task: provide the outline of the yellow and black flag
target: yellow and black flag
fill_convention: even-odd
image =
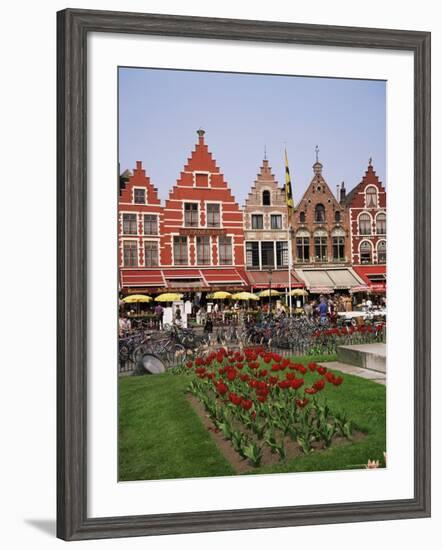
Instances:
[[[292,187],[291,182],[288,161],[287,152],[285,149],[285,188],[286,204],[288,209],[289,215],[293,213],[292,212],[294,207],[294,201],[292,191]]]

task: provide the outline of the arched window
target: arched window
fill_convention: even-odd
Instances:
[[[341,215],[340,211],[335,211],[335,216],[334,214],[335,222],[338,223],[341,221]]]
[[[386,233],[386,214],[384,213],[379,213],[376,218],[376,230],[377,234],[381,235],[385,235]]]
[[[381,264],[385,264],[386,262],[386,240],[382,240],[378,242],[377,247],[377,262]]]
[[[262,193],[262,204],[265,206],[270,206],[271,204],[271,198],[270,191],[268,190],[264,190]]]
[[[371,264],[372,262],[372,244],[368,241],[362,241],[360,245],[360,260],[361,264]]]
[[[299,215],[300,221],[300,223],[305,223],[306,217],[305,212],[303,211],[301,212],[300,213],[300,217]]]
[[[324,223],[325,221],[325,208],[323,204],[317,204],[315,207],[315,222],[320,223]]]
[[[362,213],[359,217],[359,234],[364,235],[371,235],[371,217],[370,215],[366,213]]]
[[[367,208],[376,208],[377,206],[377,190],[375,187],[371,186],[366,189],[365,195],[366,205]]]

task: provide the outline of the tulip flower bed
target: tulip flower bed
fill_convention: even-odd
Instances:
[[[339,345],[346,345],[365,344],[386,341],[386,326],[384,322],[377,325],[362,325],[358,327],[353,326],[338,328],[339,327],[319,329],[314,331],[311,338],[311,345],[308,351],[311,354],[335,354]]]
[[[343,409],[331,409],[324,394],[332,391],[338,393],[345,379],[312,361],[305,365],[260,348],[248,348],[241,352],[222,349],[198,357],[175,370],[176,375],[185,373],[192,378],[187,389],[203,406],[213,425],[212,430],[223,435],[238,455],[252,467],[256,467],[288,459],[301,454],[308,455],[314,451],[331,447],[337,441],[351,440],[355,437],[360,438],[363,434],[354,431],[351,420]]]

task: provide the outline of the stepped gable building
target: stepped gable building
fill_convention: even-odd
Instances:
[[[355,270],[364,280],[371,290],[384,292],[386,288],[386,248],[387,244],[386,225],[386,191],[379,179],[372,165],[372,159],[370,158],[367,170],[361,181],[344,199],[349,211],[351,242],[351,260]]]
[[[307,288],[311,293],[332,293],[337,290],[347,290],[358,287],[364,288],[364,281],[350,268],[351,258],[351,252],[348,210],[344,200],[337,200],[330,189],[322,174],[323,166],[318,159],[319,148],[316,148],[316,161],[313,167],[314,176],[298,205],[294,209],[293,225],[294,229],[293,250],[294,261],[297,277],[304,281]],[[340,199],[344,199],[343,192],[340,192]]]
[[[171,190],[164,209],[161,244],[161,266],[166,287],[183,291],[192,290],[242,289],[247,285],[244,267],[244,243],[243,214],[205,142],[205,131],[199,128],[197,144],[175,185]]]
[[[288,288],[288,264],[289,260],[288,239],[288,213],[284,189],[279,186],[265,157],[259,172],[245,202],[244,211],[244,233],[247,276],[252,288],[268,288],[271,279],[273,288]],[[292,286],[300,286],[293,273]]]
[[[160,239],[163,211],[157,190],[152,184],[143,167],[141,161],[137,161],[136,166],[132,173],[127,170],[120,177],[120,185],[118,209],[118,228],[120,285],[120,289],[155,287],[163,285],[162,273],[158,270],[160,251]],[[121,178],[125,178],[124,185],[121,185]]]

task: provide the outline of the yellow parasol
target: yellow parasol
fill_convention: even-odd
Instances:
[[[157,302],[170,302],[179,301],[181,300],[183,295],[179,293],[163,293],[156,297],[155,300]]]
[[[227,299],[232,297],[232,294],[226,291],[218,291],[207,295],[207,298],[219,300]]]
[[[258,296],[262,298],[264,297],[275,296],[280,296],[281,294],[280,292],[274,289],[266,289],[260,292],[259,292]]]
[[[290,294],[293,296],[307,296],[308,294],[308,292],[304,289],[298,289],[300,288],[292,290]]]
[[[125,297],[122,301],[125,303],[147,303],[152,301],[152,297],[145,295],[137,294],[133,294],[135,295],[129,295]]]
[[[232,299],[239,300],[259,300],[259,297],[256,295],[252,293],[248,292],[239,292],[241,293],[234,294],[232,297]]]

